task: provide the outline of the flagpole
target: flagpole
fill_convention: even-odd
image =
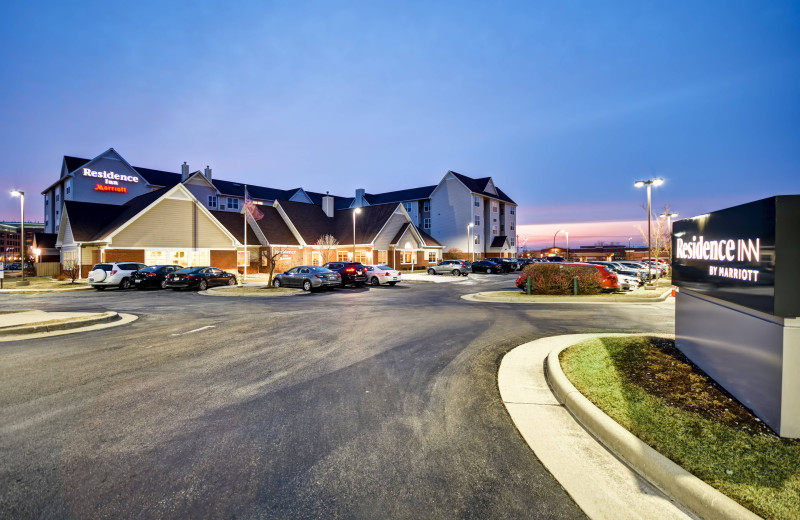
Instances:
[[[248,210],[246,206],[248,198],[247,197],[247,184],[244,187],[244,201],[245,205],[244,212],[244,273],[243,278],[246,282],[247,272],[247,218]]]

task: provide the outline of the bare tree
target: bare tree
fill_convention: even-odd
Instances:
[[[276,266],[281,263],[281,256],[287,253],[288,249],[278,248],[269,245],[269,248],[262,248],[261,253],[262,257],[266,262],[269,269],[268,287],[272,287],[274,273]]]
[[[339,244],[338,240],[334,236],[327,234],[322,236],[317,240],[316,244],[319,248],[323,263],[327,263],[335,260],[335,254]]]
[[[651,229],[650,246],[652,250],[653,262],[660,258],[662,252],[667,252],[668,256],[671,248],[671,231],[669,227],[667,218],[659,218],[655,215],[649,215],[652,223]],[[637,228],[646,244],[648,241],[647,233],[640,224]],[[660,216],[666,215],[670,215],[670,206],[666,203],[664,210]],[[643,206],[646,210],[646,206]]]
[[[80,268],[75,261],[70,260],[66,261],[62,264],[62,271],[63,275],[69,279],[71,284],[75,284],[77,278],[80,272]]]

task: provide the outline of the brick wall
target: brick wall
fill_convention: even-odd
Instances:
[[[220,250],[210,250],[210,264],[215,267],[228,271],[235,272],[237,271],[237,255],[236,251]]]
[[[144,263],[145,254],[144,250],[112,249],[106,249],[104,254],[105,262],[111,263],[112,262],[135,262]]]

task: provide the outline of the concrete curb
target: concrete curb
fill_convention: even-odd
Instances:
[[[561,352],[570,346],[555,348],[546,358],[546,377],[556,397],[585,428],[602,443],[644,478],[690,510],[707,520],[756,520],[762,518],[693,475],[659,453],[618,424],[593,404],[575,388],[562,371],[558,358]]]
[[[49,293],[72,292],[92,289],[92,287],[87,285],[80,285],[82,286],[54,289],[37,289],[31,288],[9,289],[6,288],[0,289],[0,294],[34,294]]]
[[[116,321],[121,319],[117,312],[111,311],[100,314],[70,319],[67,321],[40,322],[23,325],[0,328],[0,337],[5,336],[13,336],[33,334],[67,330],[85,327]]]
[[[228,289],[224,288],[214,288],[203,291],[199,291],[196,293],[205,296],[239,297],[266,297],[270,298],[298,296],[301,295],[310,294],[310,292],[299,290],[301,292],[293,293],[271,294],[224,294]]]
[[[662,302],[668,299],[671,293],[671,289],[669,289],[659,296],[651,298],[642,298],[627,296],[610,297],[598,296],[587,296],[572,300],[566,299],[570,297],[532,296],[532,301],[522,301],[512,298],[505,299],[482,296],[490,292],[462,295],[461,298],[468,301],[477,302],[523,304],[527,305],[532,304],[554,303],[561,304],[586,304],[590,303],[595,304],[637,303],[641,304]],[[491,291],[494,293],[506,291]]]

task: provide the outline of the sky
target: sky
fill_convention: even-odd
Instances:
[[[800,194],[800,1],[553,2],[303,1],[203,2],[51,2],[6,0],[0,26],[0,220],[19,220],[19,200],[1,194],[15,188],[26,191],[26,220],[43,220],[43,190],[58,179],[63,155],[92,158],[113,147],[133,165],[177,172],[184,160],[195,170],[210,164],[217,178],[285,189],[297,187],[351,197],[358,187],[373,193],[437,184],[449,169],[475,178],[488,176],[518,204],[518,234],[533,243],[553,244],[545,229],[569,229],[572,237],[623,243],[636,232],[629,223],[645,218],[645,191],[632,186],[635,180],[663,177],[665,184],[653,190],[653,212],[661,213],[665,204],[685,218],[778,194]]]

